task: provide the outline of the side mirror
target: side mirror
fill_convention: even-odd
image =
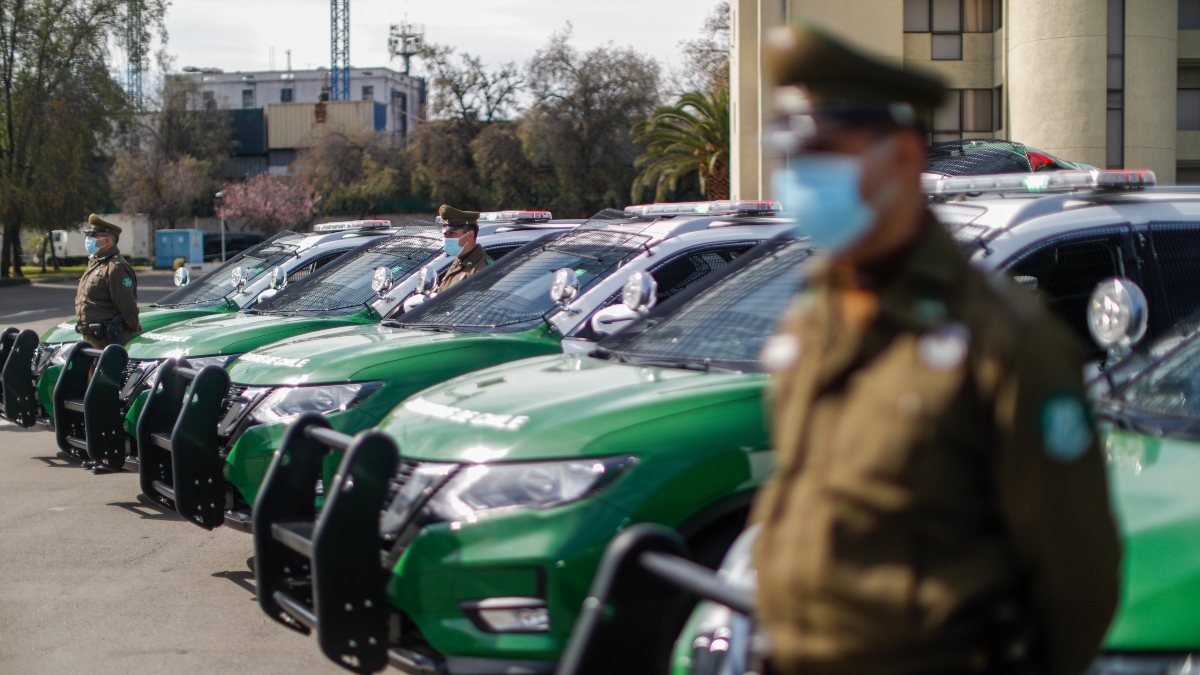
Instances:
[[[277,295],[279,291],[274,288],[267,288],[262,291],[256,299],[254,305],[258,306]]]
[[[549,294],[552,300],[560,307],[565,309],[575,297],[579,289],[578,277],[573,269],[564,267],[555,271]]]
[[[278,291],[283,289],[287,284],[287,274],[281,267],[277,266],[272,272],[271,280],[269,285],[271,289]]]
[[[418,273],[416,287],[417,294],[427,295],[436,289],[438,282],[438,276],[436,270],[431,266],[424,266]]]
[[[182,287],[188,284],[190,280],[190,271],[185,267],[181,267],[174,272],[174,283],[176,287]]]
[[[657,283],[653,276],[645,272],[634,272],[626,281],[622,290],[622,301],[625,306],[637,313],[644,313],[653,308],[657,301]]]
[[[231,282],[234,288],[240,291],[246,284],[249,280],[251,275],[249,270],[244,267],[237,267],[231,271]]]
[[[371,288],[378,296],[382,297],[394,286],[395,280],[390,268],[386,267],[380,267],[375,269],[371,283]]]
[[[1127,351],[1145,336],[1148,324],[1148,303],[1142,290],[1130,280],[1122,277],[1115,277],[1104,280],[1097,285],[1090,298],[1087,313],[1089,329],[1097,345],[1106,350],[1119,353]]]
[[[631,324],[639,316],[638,312],[622,303],[617,303],[596,312],[592,317],[590,324],[593,331],[596,335],[601,337],[612,334]]]

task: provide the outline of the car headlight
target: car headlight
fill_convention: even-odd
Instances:
[[[462,468],[428,501],[427,508],[432,516],[440,520],[472,522],[481,515],[512,508],[530,508],[543,509],[577,501],[610,482],[636,460],[630,456],[546,462],[477,464]]]
[[[57,343],[59,344],[49,346],[52,355],[50,357],[48,361],[50,365],[65,365],[66,361],[66,348],[69,343]]]
[[[128,401],[132,395],[144,386],[151,389],[157,387],[158,375],[158,369],[163,360],[151,359],[136,361],[134,368],[129,374],[122,386],[119,393],[120,398],[124,401]]]
[[[280,388],[267,396],[251,415],[253,419],[261,423],[274,423],[288,420],[306,412],[329,413],[344,411],[359,404],[382,386],[383,382],[367,382],[336,385],[318,385]]]
[[[215,365],[224,367],[228,362],[240,356],[240,354],[230,354],[226,355],[218,355],[199,357],[186,357],[185,360],[189,363],[191,368],[198,371],[210,365]]]
[[[36,354],[33,366],[33,373],[35,377],[39,377],[50,367],[54,365],[62,366],[66,363],[65,354],[66,348],[70,343],[39,343],[39,350]]]

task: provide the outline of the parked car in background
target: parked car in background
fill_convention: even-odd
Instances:
[[[213,233],[204,233],[203,254],[205,262],[224,261],[241,251],[256,245],[265,240],[266,236],[257,232],[237,232]],[[222,239],[224,239],[224,254],[222,247]]]

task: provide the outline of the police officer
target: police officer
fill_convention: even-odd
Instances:
[[[756,552],[761,614],[772,640],[772,662],[781,673],[926,674],[1001,673],[1079,674],[1097,653],[1117,601],[1120,548],[1108,501],[1104,462],[1091,428],[1081,384],[1084,349],[1030,294],[974,268],[928,210],[918,182],[926,161],[927,137],[918,122],[945,97],[937,80],[864,56],[814,28],[800,23],[771,33],[768,47],[782,123],[773,140],[788,157],[773,179],[776,195],[827,256],[807,274],[809,283],[762,356],[776,376],[771,399],[777,471],[754,505],[753,519],[763,525]]]
[[[446,254],[456,257],[442,277],[437,290],[440,293],[467,279],[493,262],[484,249],[477,244],[479,213],[459,210],[448,205],[442,205],[439,210],[438,223],[442,225],[442,232]]]
[[[81,333],[86,341],[99,349],[111,344],[125,344],[141,329],[137,301],[137,280],[132,268],[120,254],[117,244],[122,229],[92,213],[88,219],[89,226],[85,231],[85,246],[90,256],[88,268],[80,280],[75,303],[77,321],[76,330]]]

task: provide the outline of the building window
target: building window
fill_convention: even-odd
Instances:
[[[1107,102],[1106,125],[1106,168],[1124,168],[1124,126],[1123,107],[1125,25],[1125,0],[1108,0],[1107,53]]]
[[[293,102],[293,94],[294,90],[291,88],[284,88],[280,90],[280,103],[286,103]]]
[[[931,59],[936,60],[962,60],[963,33],[992,32],[997,22],[995,16],[999,6],[999,0],[904,0],[904,31],[911,33],[931,33]]]
[[[931,126],[933,131],[932,141],[936,143],[950,141],[961,140],[964,133],[992,132],[996,129],[994,122],[994,92],[990,89],[972,89],[970,90],[951,90],[947,92],[946,102],[934,112]]]
[[[1178,30],[1200,30],[1200,0],[1179,0],[1178,11]]]
[[[254,89],[244,89],[242,92],[242,108],[254,108]]]
[[[1177,130],[1186,131],[1200,131],[1200,89],[1178,89],[1177,94]]]
[[[391,92],[392,104],[394,111],[394,117],[395,121],[392,129],[403,136],[407,136],[408,126],[408,98],[406,93],[393,89]]]
[[[374,100],[374,86],[362,86],[362,100]]]

